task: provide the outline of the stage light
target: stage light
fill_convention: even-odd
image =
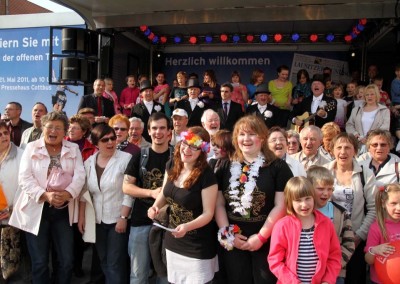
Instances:
[[[222,34],[220,35],[220,39],[222,42],[226,42],[228,40],[228,36],[226,34]]]
[[[154,36],[154,39],[153,37],[152,41],[154,44],[158,43],[159,39],[158,36]]]
[[[260,37],[260,41],[262,42],[266,42],[268,39],[268,35],[266,34],[261,34]]]
[[[318,41],[318,35],[316,34],[311,34],[309,38],[311,42],[315,42]]]
[[[296,42],[300,39],[300,35],[297,33],[295,33],[291,35],[291,37],[292,41]]]
[[[151,32],[148,36],[149,41],[150,40],[153,40],[155,36],[153,32]]]
[[[359,20],[359,24],[364,25],[366,25],[367,21],[368,20],[364,18]]]
[[[277,33],[277,34],[274,35],[274,38],[275,42],[280,42],[283,38],[282,34]]]
[[[147,30],[148,27],[146,25],[142,25],[141,27],[140,25],[140,30],[143,32]]]
[[[246,36],[247,43],[248,42],[250,43],[253,42],[254,38],[254,36],[249,34],[249,35]]]
[[[175,36],[174,38],[174,42],[178,44],[179,42],[180,44],[182,40],[180,36]]]
[[[359,35],[360,31],[358,30],[356,26],[354,27],[353,28],[352,32],[357,35]]]
[[[197,42],[197,37],[196,36],[192,36],[189,38],[189,42],[192,44],[196,44]]]
[[[360,32],[364,30],[365,29],[364,25],[360,24],[359,25],[358,23],[357,28]]]
[[[160,37],[160,41],[163,45],[164,44],[167,42],[167,37],[163,36]]]
[[[353,32],[351,33],[350,34],[352,38],[353,39],[357,38],[358,35]]]
[[[145,37],[146,36],[149,36],[151,32],[150,29],[147,28],[144,32]]]
[[[236,34],[234,36],[233,34],[232,40],[235,44],[236,43],[240,41],[240,36]]]
[[[355,51],[354,53],[353,51],[351,54],[351,57],[355,57],[356,55]]]
[[[328,42],[332,42],[334,40],[335,36],[331,33],[327,35],[326,34],[326,39]]]
[[[345,41],[349,43],[350,42],[352,41],[352,36],[350,35],[345,35],[344,40],[345,38]]]
[[[208,35],[206,36],[205,37],[205,42],[207,43],[211,43],[213,39],[212,36]]]

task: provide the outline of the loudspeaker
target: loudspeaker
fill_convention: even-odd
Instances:
[[[108,46],[104,46],[101,48],[100,65],[100,73],[101,77],[111,77],[112,69],[113,48],[111,46],[107,45]]]
[[[62,28],[62,47],[61,49],[63,54],[78,53],[82,53],[88,56],[96,56],[97,58],[98,52],[98,33],[88,30],[76,28]]]
[[[62,29],[62,53],[69,53],[73,52],[84,53],[85,51],[85,30],[83,29],[69,28],[66,28]]]
[[[65,81],[79,81],[86,82],[88,79],[88,62],[86,59],[72,58],[63,58],[60,62],[60,72],[61,76],[60,80]]]

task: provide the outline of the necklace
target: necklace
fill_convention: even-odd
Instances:
[[[45,145],[48,151],[49,150],[50,150],[54,153],[60,151],[60,149],[58,149],[56,151],[56,146],[48,144],[45,144]],[[57,149],[59,147],[59,145],[57,145]]]
[[[260,167],[264,164],[265,160],[264,156],[260,152],[255,161],[249,165],[245,164],[242,168],[242,164],[237,161],[232,162],[230,169],[231,177],[229,180],[230,184],[230,189],[228,193],[230,200],[233,200],[228,204],[234,208],[232,213],[240,213],[243,217],[249,214],[248,210],[252,205],[252,194],[256,186],[256,179],[259,175],[259,171]],[[242,192],[241,196],[239,198],[239,192]]]

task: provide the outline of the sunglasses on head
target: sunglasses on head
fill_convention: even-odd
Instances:
[[[109,142],[110,141],[116,141],[117,137],[116,139],[116,136],[111,136],[113,137],[107,137],[100,139],[100,142],[105,143]]]

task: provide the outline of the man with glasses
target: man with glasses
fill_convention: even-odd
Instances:
[[[6,107],[5,110],[4,117],[10,132],[11,137],[11,141],[17,146],[21,146],[20,145],[22,134],[26,129],[30,128],[33,124],[21,119],[22,107],[21,103],[15,102],[9,102]]]
[[[155,200],[161,191],[167,162],[172,155],[173,151],[169,146],[169,142],[171,134],[171,124],[169,119],[163,112],[156,112],[150,116],[148,123],[148,132],[152,140],[151,148],[142,148],[140,155],[134,155],[128,165],[125,174],[123,185],[123,192],[135,198],[135,201],[132,210],[131,226],[128,247],[128,251],[131,261],[130,284],[137,284],[148,283],[150,268],[149,234],[152,227],[152,220],[148,218],[147,213],[148,209],[152,206]],[[158,279],[157,283],[168,283],[166,277]]]

